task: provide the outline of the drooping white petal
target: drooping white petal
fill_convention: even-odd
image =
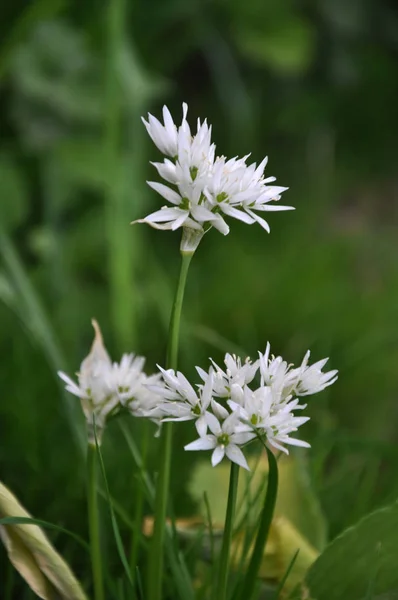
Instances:
[[[247,208],[246,209],[247,213],[256,221],[260,224],[263,229],[269,233],[270,233],[270,228],[268,223],[253,211]]]
[[[225,454],[225,447],[223,446],[217,446],[214,450],[212,454],[211,461],[213,467],[217,466],[222,460],[224,458]]]

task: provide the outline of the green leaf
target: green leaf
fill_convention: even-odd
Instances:
[[[397,542],[398,520],[398,502],[392,505],[376,511],[363,518],[357,525],[349,528],[328,545],[309,570],[301,589],[295,591],[293,598],[310,597],[319,600],[364,600],[369,597],[369,589],[372,589],[372,599],[377,600],[398,598],[398,547]]]

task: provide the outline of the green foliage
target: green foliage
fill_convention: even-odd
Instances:
[[[396,532],[398,524],[398,503],[376,511],[368,515],[357,524],[347,529],[328,546],[310,569],[301,588],[293,597],[300,598],[309,597],[319,600],[360,600],[388,598],[395,598],[398,591],[398,575],[396,567],[398,556],[396,541]]]

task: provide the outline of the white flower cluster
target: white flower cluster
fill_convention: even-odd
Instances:
[[[112,362],[103,343],[101,331],[97,322],[93,319],[92,323],[95,331],[95,337],[89,355],[83,360],[78,375],[78,384],[63,372],[58,372],[59,377],[66,383],[66,390],[80,398],[83,411],[86,418],[89,442],[95,443],[93,423],[94,418],[99,442],[100,442],[107,418],[115,414],[123,407],[129,410],[132,415],[139,417],[149,416],[156,421],[155,409],[161,399],[154,392],[149,390],[147,385],[157,385],[160,381],[160,373],[148,377],[143,370],[145,358],[129,354],[124,354],[120,362]]]
[[[192,134],[187,119],[188,105],[184,103],[182,123],[179,127],[176,126],[167,107],[162,108],[164,124],[150,114],[144,124],[153,142],[166,157],[162,163],[153,163],[159,174],[170,185],[154,182],[147,183],[173,206],[165,207],[136,222],[145,222],[158,229],[168,229],[175,230],[181,227],[203,233],[213,226],[225,235],[229,233],[229,228],[223,217],[232,217],[249,224],[258,223],[269,233],[269,225],[258,213],[269,211],[291,210],[293,207],[270,204],[270,202],[279,200],[281,193],[288,188],[269,185],[276,179],[272,177],[264,178],[264,169],[267,163],[267,157],[258,165],[245,163],[248,157],[227,159],[222,156],[216,157],[214,144],[211,140],[211,129],[206,120],[202,123],[198,119],[196,133]]]
[[[160,368],[164,385],[150,385],[150,389],[164,399],[157,409],[164,414],[163,421],[183,421],[194,420],[199,438],[186,446],[185,450],[213,450],[212,463],[215,467],[225,456],[242,467],[248,469],[247,461],[241,449],[243,445],[258,437],[275,449],[288,453],[285,445],[310,446],[305,442],[289,436],[310,418],[297,416],[293,412],[307,408],[305,404],[299,404],[299,397],[317,393],[337,381],[337,371],[321,372],[328,358],[308,366],[309,351],[301,364],[297,369],[279,357],[270,356],[270,344],[255,363],[247,359],[243,364],[240,359],[229,354],[225,356],[225,371],[213,361],[208,371],[196,368],[202,381],[195,389],[182,373]],[[253,383],[259,374],[259,382]]]

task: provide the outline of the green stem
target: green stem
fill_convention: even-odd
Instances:
[[[192,259],[193,253],[187,254],[183,252],[182,257],[180,273],[175,297],[172,310],[169,328],[169,335],[166,360],[166,368],[171,369],[177,369],[179,340],[180,322],[183,301],[185,288],[189,266]]]
[[[145,495],[144,490],[144,484],[140,482],[139,477],[136,476],[135,486],[137,491],[136,490],[135,498],[136,506],[135,506],[133,535],[131,543],[130,561],[131,573],[134,580],[135,578],[136,568],[137,564],[139,548],[141,537],[142,518],[144,505],[144,499]],[[150,434],[149,427],[149,423],[147,419],[143,419],[142,432],[141,454],[142,464],[142,468],[145,472],[148,454]],[[138,481],[138,487],[136,485]]]
[[[97,488],[97,468],[98,466],[96,445],[89,443],[87,453],[87,491],[88,513],[91,558],[94,593],[94,600],[104,600],[104,594],[102,572],[99,520]]]
[[[239,471],[239,467],[236,463],[231,462],[229,486],[227,509],[222,544],[218,574],[217,591],[216,596],[217,600],[223,600],[227,597],[228,577],[229,572],[230,552],[231,543],[233,531],[233,524],[237,495]]]
[[[254,548],[246,574],[240,589],[241,593],[239,597],[247,600],[251,600],[255,591],[258,573],[260,568],[273,516],[277,496],[278,484],[278,468],[276,458],[267,446],[266,448],[269,466],[267,490],[264,504],[260,518],[260,522]]]
[[[156,490],[154,531],[151,546],[151,550],[149,558],[148,600],[161,600],[162,594],[164,539],[170,476],[171,453],[172,443],[172,423],[164,423],[159,451],[160,455],[160,464]],[[171,315],[169,330],[169,336],[167,349],[166,368],[177,369],[180,322],[182,306],[187,275],[193,252],[190,253],[182,253],[182,259],[180,273]]]

